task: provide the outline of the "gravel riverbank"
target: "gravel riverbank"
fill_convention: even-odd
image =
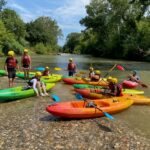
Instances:
[[[114,150],[150,150],[150,140],[140,136],[133,132],[126,122],[118,119],[114,116],[116,119],[113,121],[109,120],[105,117],[93,119],[73,120],[66,120],[55,117],[49,114],[45,111],[45,107],[49,104],[53,103],[50,97],[33,97],[22,100],[5,103],[0,103],[0,150],[63,150]],[[76,99],[71,92],[72,87],[68,85],[64,85],[63,83],[58,83],[51,91],[61,97],[61,101]],[[7,83],[7,78],[1,81],[1,89],[5,86],[2,82]],[[17,82],[21,82],[21,80],[16,80]]]

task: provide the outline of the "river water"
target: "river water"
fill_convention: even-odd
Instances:
[[[118,78],[120,82],[127,78],[128,73],[133,70],[137,70],[143,82],[144,83],[150,87],[150,63],[142,62],[131,61],[113,60],[109,59],[97,58],[91,56],[83,55],[75,55],[63,54],[59,55],[54,55],[48,56],[50,55],[44,56],[46,55],[38,56],[32,56],[32,68],[49,66],[50,67],[52,72],[63,74],[63,75],[67,75],[67,72],[63,70],[67,67],[68,60],[71,56],[77,65],[78,71],[83,71],[88,72],[89,65],[94,67],[94,69],[98,69],[101,70],[103,76],[114,64],[119,64],[125,67],[127,71],[122,71],[115,69],[110,73],[110,75]],[[150,106],[139,106],[133,105],[133,106],[126,110],[121,113],[114,115],[116,119],[119,119],[125,122],[131,128],[136,132],[150,139],[150,128],[149,130],[150,124],[150,117],[149,119],[150,113]],[[63,85],[59,84],[57,88],[58,89],[68,98],[67,95],[68,95],[68,91],[62,91]],[[147,89],[140,87],[137,88],[145,91],[145,95],[150,97],[150,88]],[[4,58],[2,58],[0,62],[0,67],[2,68],[3,66]],[[55,72],[54,67],[59,67],[63,69],[60,71],[56,71]],[[19,59],[18,57],[19,61],[20,63],[20,57]],[[14,104],[13,102],[12,105]]]

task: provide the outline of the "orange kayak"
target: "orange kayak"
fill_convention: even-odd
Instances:
[[[46,111],[50,113],[55,116],[58,116],[64,118],[93,118],[100,117],[104,116],[103,112],[108,112],[106,113],[112,114],[117,113],[125,109],[126,109],[133,104],[133,100],[129,99],[127,100],[123,100],[115,99],[115,101],[112,97],[111,99],[93,100],[92,101],[93,102],[96,106],[97,107],[101,109],[102,111],[99,110],[93,107],[87,107],[87,104],[92,100],[88,101],[73,101],[57,103],[50,105],[47,108],[46,106]]]
[[[115,97],[113,98],[128,99],[132,99],[134,103],[134,104],[139,105],[150,105],[150,98],[143,95],[129,94],[123,94],[123,96],[119,97]],[[90,89],[75,89],[76,92],[81,94],[83,97],[91,99],[97,99],[110,98],[110,96],[108,95],[104,95],[97,92],[101,91],[96,89],[96,91],[90,91]]]
[[[93,85],[106,86],[108,85],[107,81],[104,80],[106,79],[96,82],[87,81],[82,78],[76,77],[70,77],[72,78],[67,77],[69,78],[64,78],[62,79],[65,83],[70,84],[88,84]]]

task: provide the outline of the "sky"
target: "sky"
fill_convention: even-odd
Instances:
[[[28,22],[32,21],[41,16],[48,16],[57,21],[57,23],[61,30],[62,30],[63,36],[60,40],[59,38],[58,44],[62,46],[65,43],[66,37],[69,33],[74,32],[79,32],[85,28],[85,27],[80,25],[79,21],[87,15],[86,12],[85,6],[89,4],[90,2],[90,0],[7,0],[7,4],[6,7],[7,7],[14,10],[19,14],[23,21],[27,23]]]

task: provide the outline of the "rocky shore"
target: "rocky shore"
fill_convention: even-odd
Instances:
[[[71,120],[67,120],[55,117],[51,115],[45,111],[45,107],[54,101],[49,97],[33,97],[22,100],[5,103],[0,103],[0,150],[150,150],[150,140],[145,138],[138,135],[123,121],[116,118],[114,121],[109,120],[105,117],[93,119]],[[64,86],[63,83],[58,83],[52,90],[51,92],[56,93],[61,99],[61,101],[76,99],[70,91],[72,87],[67,85]],[[1,78],[1,88],[4,88],[7,82],[7,78],[3,80],[3,82]],[[20,79],[15,81],[19,83],[24,84]]]

